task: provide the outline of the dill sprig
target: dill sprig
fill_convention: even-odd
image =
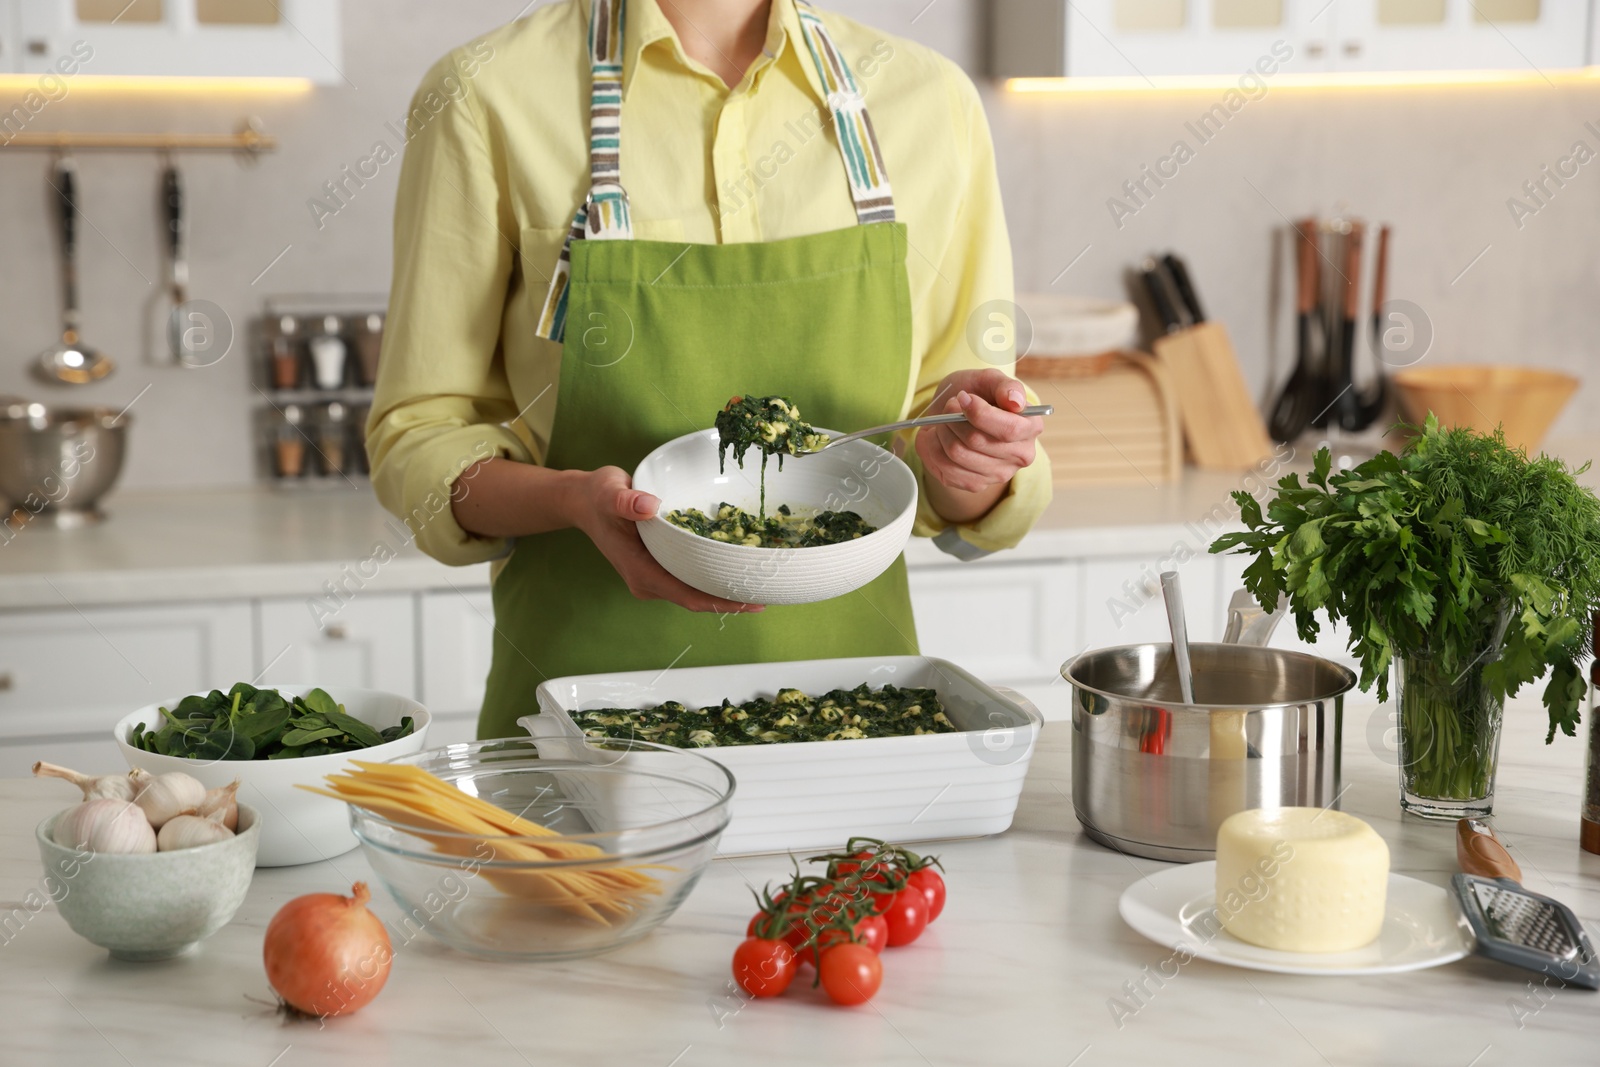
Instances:
[[[1210,549],[1255,556],[1245,572],[1245,585],[1269,611],[1286,595],[1302,639],[1313,640],[1319,631],[1317,611],[1349,624],[1349,647],[1361,665],[1360,687],[1388,700],[1388,667],[1394,657],[1427,656],[1451,676],[1482,663],[1483,681],[1492,697],[1503,699],[1549,673],[1543,696],[1550,722],[1547,744],[1557,729],[1574,736],[1585,686],[1579,664],[1591,653],[1589,620],[1600,607],[1600,499],[1575,480],[1589,465],[1574,471],[1557,459],[1508,446],[1501,431],[1487,435],[1463,428],[1442,429],[1432,415],[1400,455],[1386,452],[1346,472],[1330,475],[1331,455],[1323,448],[1304,486],[1296,473],[1279,480],[1277,495],[1263,508],[1247,493],[1235,492],[1246,531],[1222,535]]]

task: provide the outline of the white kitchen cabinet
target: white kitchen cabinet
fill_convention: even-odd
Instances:
[[[23,72],[46,74],[63,56],[83,56],[84,45],[92,53],[82,64],[83,72],[91,75],[302,78],[323,84],[344,84],[339,0],[12,0],[17,6]]]
[[[908,576],[920,647],[923,654],[948,659],[988,682],[1004,684],[1051,677],[1076,642],[1076,608],[1080,568],[1067,561],[1043,561],[958,564],[912,568]]]
[[[1589,42],[1592,4],[1574,0],[1016,0],[994,0],[992,73],[1004,77],[1146,77],[1209,75],[1239,77],[1254,68],[1268,85],[1277,73],[1342,73],[1471,70],[1566,71],[1594,61]]]
[[[255,653],[260,686],[310,682],[336,693],[339,686],[385,690],[415,698],[417,691],[417,646],[414,594],[362,592],[344,604],[336,613],[326,614],[313,608],[324,603],[311,597],[258,600]]]
[[[436,719],[430,733],[430,743],[446,744],[471,740],[475,735],[476,720],[482,701],[491,658],[494,616],[491,593],[487,588],[428,591],[419,597],[421,648],[421,699]]]
[[[1201,550],[1191,550],[1180,563],[1175,558],[1127,557],[1093,558],[1086,562],[1082,606],[1084,614],[1083,648],[1170,641],[1170,634],[1159,577],[1161,568],[1174,568],[1180,576],[1188,633],[1193,641],[1220,641],[1225,621],[1226,601],[1220,597],[1220,568],[1215,558]]]
[[[1589,27],[1590,5],[1576,0],[1339,0],[1335,12],[1336,68],[1349,71],[1476,70],[1551,71],[1582,67],[1587,59],[1586,37]]]
[[[0,776],[25,774],[33,761],[79,759],[84,770],[112,769],[119,761],[110,739],[111,728],[123,715],[147,704],[248,679],[253,675],[250,604],[241,601],[112,608],[29,610],[0,614]]]
[[[10,74],[19,73],[21,69],[22,46],[20,12],[17,0],[0,0],[0,74]]]

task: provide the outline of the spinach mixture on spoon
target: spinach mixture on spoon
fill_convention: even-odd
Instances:
[[[765,509],[765,474],[768,458],[776,454],[781,472],[784,456],[816,451],[827,445],[828,437],[802,420],[797,407],[787,398],[775,396],[759,398],[734,396],[716,416],[715,425],[719,438],[719,465],[724,472],[726,455],[730,448],[742,470],[746,453],[753,447],[761,453],[760,495],[757,515],[753,516],[733,504],[721,502],[712,516],[696,508],[674,510],[664,517],[670,522],[702,537],[754,547],[777,548],[810,547],[842,543],[876,531],[857,512],[825,510],[807,515],[796,514],[786,503],[769,517]]]

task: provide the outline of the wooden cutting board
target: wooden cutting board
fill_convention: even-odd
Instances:
[[[1174,482],[1181,472],[1182,440],[1176,405],[1164,371],[1152,355],[1134,352],[1114,352],[1099,373],[1062,374],[1051,359],[1029,359],[1019,362],[1018,374],[1045,403],[1055,404],[1055,414],[1046,420],[1040,441],[1050,459],[1056,487],[1092,485],[1152,485]]]
[[[1274,450],[1263,419],[1249,391],[1233,347],[1224,327],[1217,322],[1204,322],[1166,335],[1154,341],[1153,350],[1172,381],[1190,457],[1199,468],[1234,470],[1251,468]]]

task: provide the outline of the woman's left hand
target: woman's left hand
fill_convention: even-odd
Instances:
[[[923,427],[916,433],[915,448],[925,468],[944,488],[989,499],[979,515],[993,506],[1012,477],[1035,460],[1035,442],[1043,428],[1042,418],[1015,415],[1028,404],[1023,384],[997,369],[956,371],[945,378],[926,414],[965,412],[968,422]],[[936,498],[935,509],[952,521],[968,521],[976,515],[949,514]],[[970,512],[977,501],[968,501],[965,507],[953,501],[958,511]]]

